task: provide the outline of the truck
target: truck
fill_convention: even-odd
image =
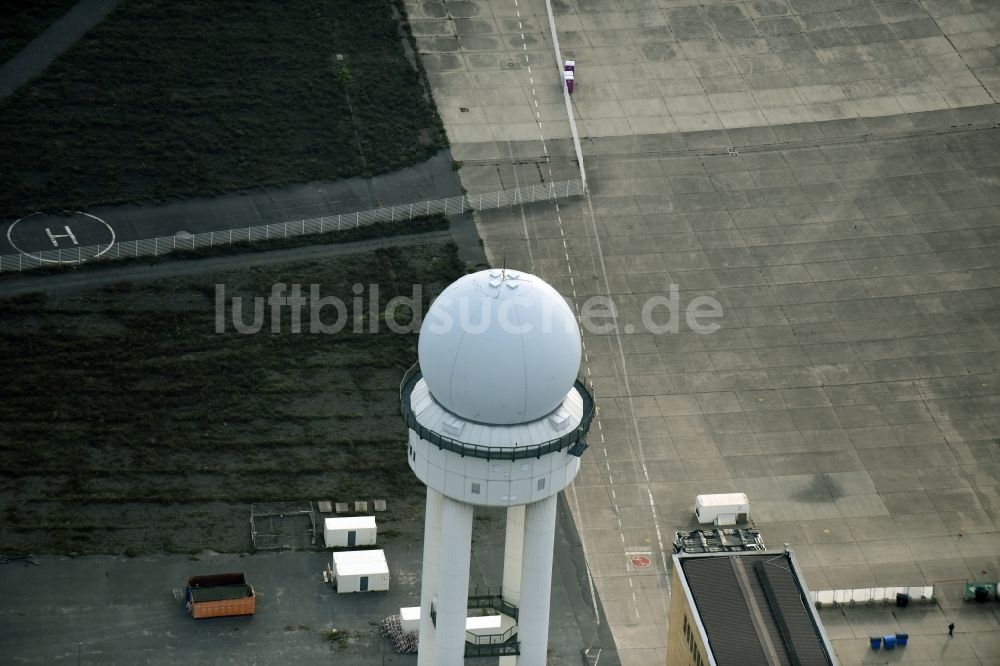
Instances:
[[[709,494],[696,496],[695,513],[696,519],[699,524],[732,525],[749,520],[749,501],[746,493],[727,493],[723,494]]]
[[[255,595],[253,587],[248,584],[244,573],[223,573],[214,575],[193,576],[188,579],[184,597],[187,610],[194,619],[217,617],[255,615]]]

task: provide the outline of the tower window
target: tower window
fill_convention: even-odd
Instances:
[[[474,494],[481,494],[481,484],[477,482],[472,482],[471,485],[471,493]]]
[[[546,480],[545,477],[544,477],[537,479],[537,490],[540,491],[544,489],[546,484]]]

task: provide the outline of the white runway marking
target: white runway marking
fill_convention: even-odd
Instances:
[[[523,204],[518,207],[520,211],[523,231],[525,236],[531,273],[536,273],[534,257],[531,246],[527,220]],[[516,166],[513,170],[515,188],[519,186],[519,181]],[[508,141],[508,150],[511,156],[512,163],[513,161],[513,151],[510,141]]]
[[[617,314],[611,313],[621,366],[621,372],[634,432],[637,457],[641,465],[645,482],[649,506],[652,516],[665,576],[668,569],[658,514],[650,487],[650,477],[646,468],[640,433],[631,394],[623,346]],[[534,83],[530,58],[527,52],[526,41],[522,32],[522,48],[527,67],[539,138],[545,158],[545,164],[550,181],[554,181],[551,163],[540,115],[537,93]],[[601,434],[602,448],[607,474],[607,484],[619,530],[620,542],[627,547],[613,477],[610,472],[609,458],[603,433],[599,408],[594,419]],[[610,294],[610,287],[605,261],[596,226],[596,219],[590,194],[585,191],[587,206],[593,231],[594,243],[590,244],[591,254],[596,253],[606,293]],[[564,249],[564,256],[578,318],[580,309],[575,284],[572,260],[569,254],[564,224],[558,202],[553,202],[556,220]],[[592,376],[589,356],[583,343],[585,372],[588,377]],[[529,248],[529,257],[534,265],[526,219],[523,224],[526,242]],[[574,486],[571,486],[575,508],[579,514],[579,503]],[[521,17],[518,2],[513,0],[520,26]],[[557,64],[561,65],[561,56],[556,45]],[[588,581],[593,591],[593,581],[588,567]],[[636,618],[641,617],[637,603],[634,609]],[[567,112],[572,116],[572,109],[567,102]],[[580,160],[581,178],[583,172],[582,155]],[[628,576],[629,586],[633,587],[632,577]],[[615,370],[618,375],[618,368],[615,362]],[[570,123],[574,124],[574,119],[570,117]],[[581,541],[585,538],[581,531]],[[669,578],[666,582],[669,591]],[[637,600],[633,591],[633,600]],[[595,617],[597,612],[595,600]]]

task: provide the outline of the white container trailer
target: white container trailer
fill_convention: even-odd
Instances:
[[[466,617],[466,631],[478,636],[491,635],[496,635],[503,632],[503,617],[499,615],[478,616]],[[406,632],[419,632],[420,614],[420,606],[415,607],[400,607],[400,628]]]
[[[696,498],[695,516],[699,524],[734,525],[749,520],[749,501],[746,493],[728,493],[724,494],[698,495]]]
[[[419,631],[420,617],[420,606],[415,607],[400,607],[400,626],[403,631],[413,633]]]
[[[333,553],[333,567],[334,583],[338,593],[385,591],[389,589],[389,571],[383,550],[360,550],[337,552]]]
[[[359,516],[355,517],[329,517],[324,520],[324,535],[326,547],[330,548],[337,547],[351,547],[375,545],[377,538],[377,529],[375,516]]]

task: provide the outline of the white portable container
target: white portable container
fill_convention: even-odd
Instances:
[[[400,627],[405,632],[418,632],[420,621],[420,607],[400,607]]]
[[[467,617],[465,630],[475,635],[494,635],[502,632],[503,618],[499,615],[489,615],[485,616],[475,616]],[[400,625],[402,630],[408,632],[419,632],[420,614],[420,606],[416,607],[400,607]]]
[[[375,516],[360,516],[356,517],[329,517],[324,520],[324,536],[326,547],[351,547],[375,545],[377,540],[377,529]]]
[[[466,621],[466,631],[477,636],[486,636],[495,635],[501,633],[502,619],[501,615],[488,615],[486,616],[476,616],[468,617]]]
[[[696,496],[695,516],[699,524],[713,524],[718,526],[729,525],[735,525],[749,520],[749,501],[746,493],[729,493],[725,494],[700,495]]]
[[[385,591],[389,589],[389,571],[383,550],[360,550],[337,552],[333,553],[333,567],[334,583],[338,593]]]

